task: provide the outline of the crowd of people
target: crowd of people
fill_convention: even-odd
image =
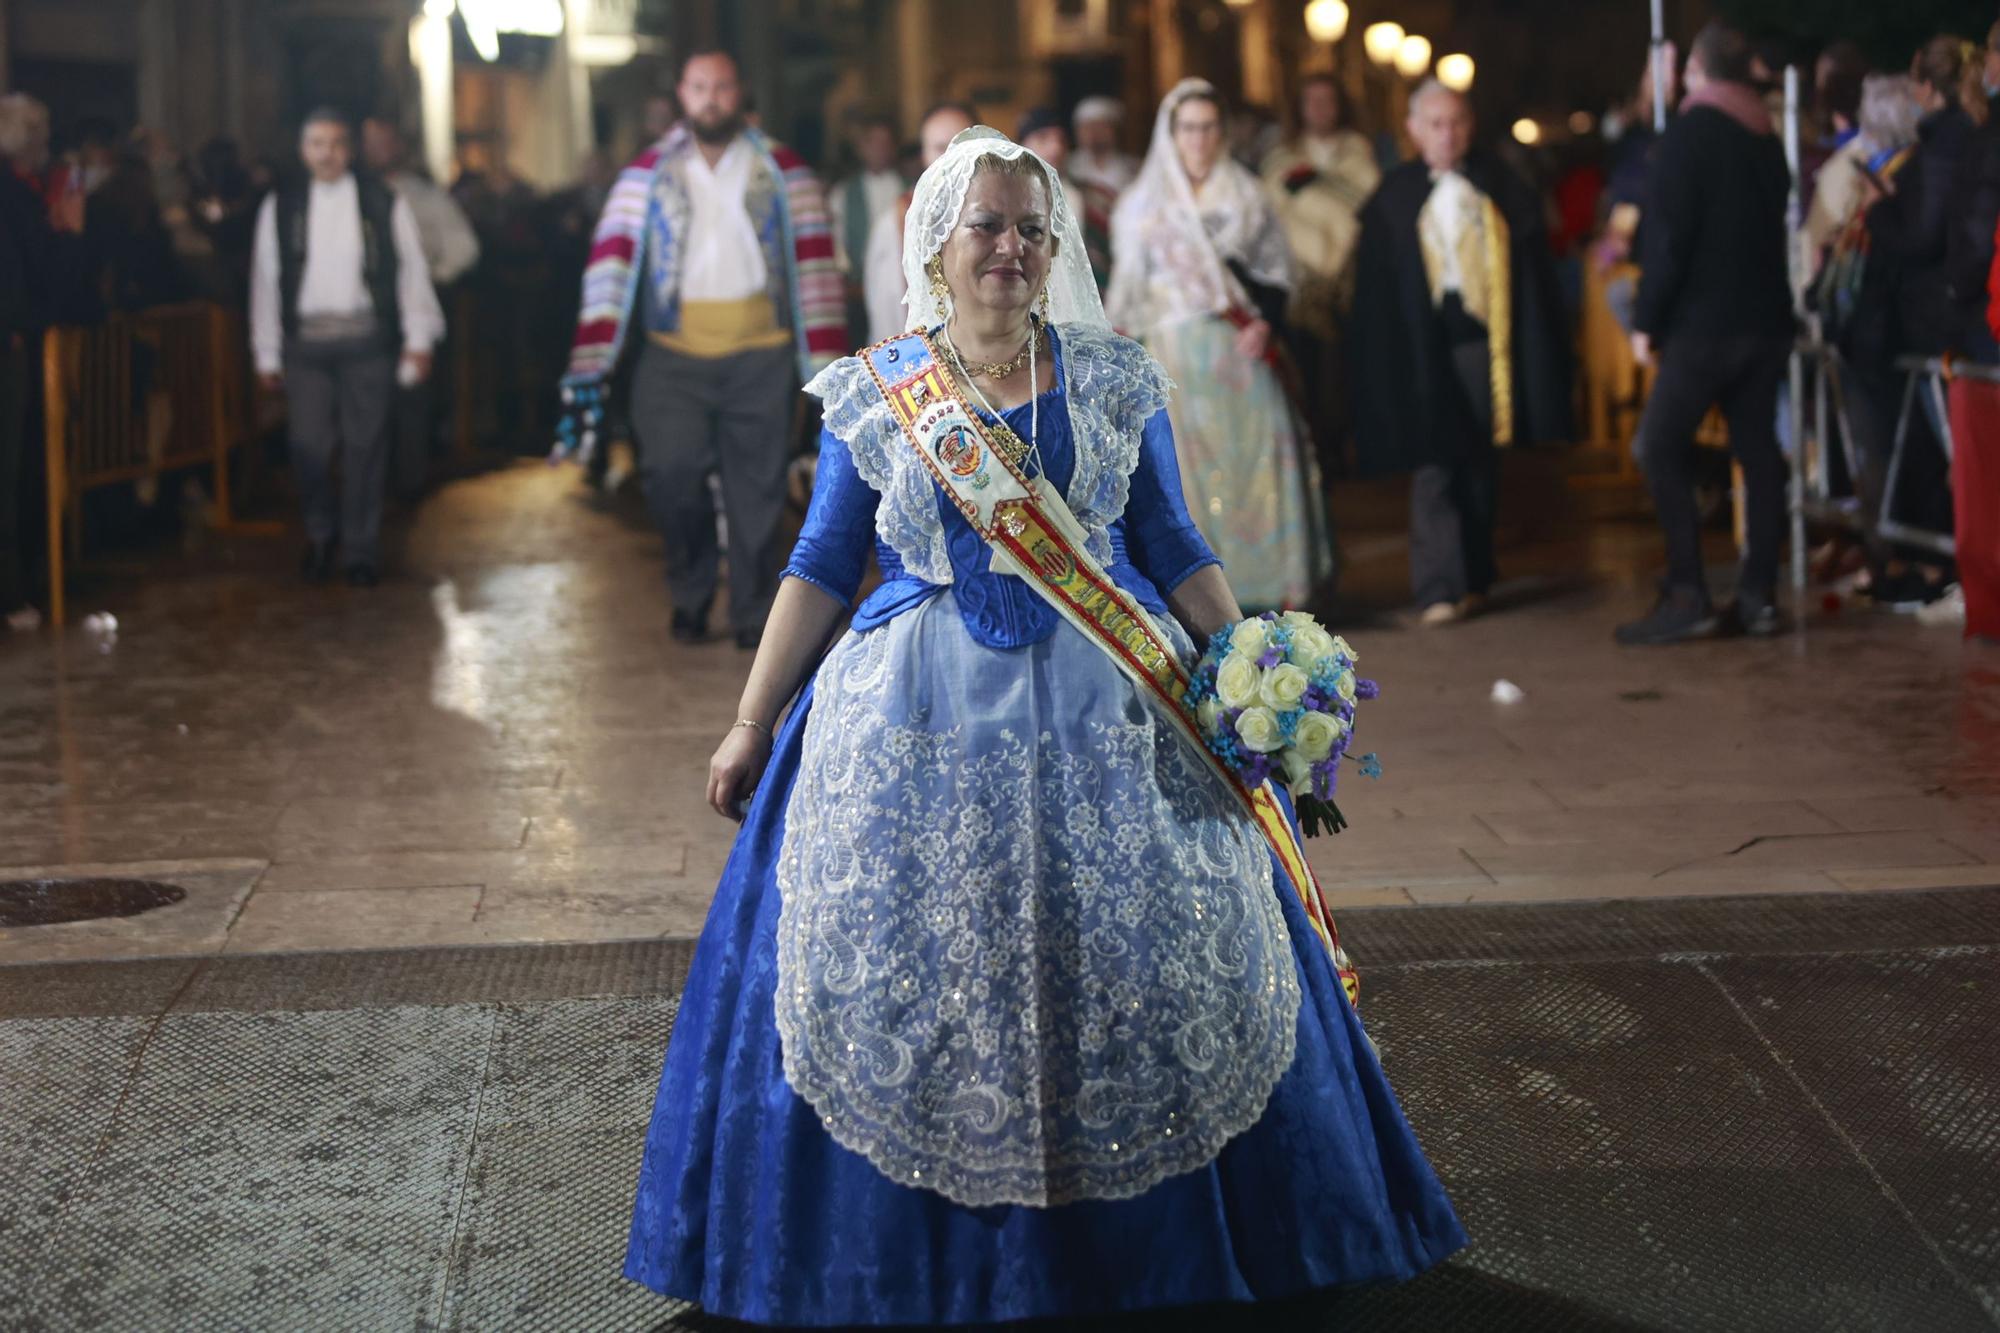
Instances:
[[[406,136],[395,123],[372,117],[355,129],[333,111],[311,114],[295,159],[248,158],[233,140],[217,137],[188,154],[144,126],[126,131],[97,118],[79,121],[56,151],[47,106],[19,92],[0,99],[0,612],[13,630],[37,627],[42,550],[41,335],[53,325],[96,325],[110,318],[198,299],[254,317],[262,271],[267,314],[290,320],[293,278],[304,280],[307,306],[326,299],[353,315],[366,282],[360,269],[332,277],[316,263],[289,276],[277,262],[285,252],[269,213],[286,184],[320,177],[380,183],[411,216],[418,245],[406,269],[423,277],[438,314],[437,351],[462,338],[484,392],[460,404],[446,375],[390,375],[379,406],[338,430],[339,400],[314,398],[310,373],[287,382],[291,458],[305,501],[311,545],[304,566],[314,579],[343,571],[362,586],[377,578],[380,498],[336,523],[321,484],[335,442],[352,453],[342,465],[365,478],[355,494],[416,497],[436,474],[454,413],[467,413],[466,432],[483,446],[523,454],[544,448],[591,231],[609,185],[602,155],[586,160],[578,185],[543,196],[500,166],[463,170],[447,190],[415,166]],[[267,318],[251,357],[266,387],[279,389],[286,357]],[[346,530],[351,550],[337,558],[328,524]],[[151,503],[165,510],[173,488],[146,487]]]
[[[1657,377],[1634,443],[1665,533],[1668,569],[1655,611],[1618,631],[1629,644],[1773,630],[1787,468],[1779,399],[1796,323],[1788,271],[1787,168],[1773,115],[1778,56],[1722,25],[1710,25],[1669,75],[1665,132],[1651,129],[1652,76],[1592,134],[1535,154],[1510,141],[1479,149],[1468,101],[1434,80],[1414,89],[1402,137],[1362,132],[1332,76],[1306,75],[1287,123],[1188,80],[1161,102],[1144,155],[1129,155],[1125,107],[1109,96],[1029,110],[1005,129],[1057,171],[1111,318],[1169,368],[1182,470],[1193,510],[1252,605],[1298,605],[1328,591],[1339,572],[1327,488],[1351,474],[1411,473],[1411,595],[1419,624],[1440,627],[1481,612],[1493,583],[1500,449],[1575,437],[1571,390],[1582,265],[1614,269],[1605,296]],[[647,103],[648,153],[621,175],[600,152],[572,188],[542,197],[496,162],[441,188],[416,167],[396,125],[370,119],[348,151],[410,216],[437,316],[376,307],[372,250],[329,297],[321,264],[287,268],[269,216],[279,181],[316,175],[310,161],[249,160],[224,138],[183,155],[155,134],[88,121],[53,155],[46,109],[21,94],[0,101],[6,341],[0,408],[0,505],[0,612],[31,625],[38,330],[198,297],[264,314],[256,367],[274,390],[298,334],[291,282],[392,334],[461,340],[485,392],[454,403],[450,377],[392,363],[379,410],[345,423],[339,394],[293,403],[293,453],[310,517],[307,573],[375,580],[378,507],[339,519],[315,480],[336,447],[367,493],[420,494],[452,413],[478,441],[527,454],[559,430],[598,445],[595,479],[614,487],[635,472],[667,544],[677,634],[703,637],[725,530],[733,547],[732,632],[751,646],[777,577],[784,498],[802,499],[797,389],[829,356],[878,342],[930,317],[908,307],[900,260],[913,180],[982,115],[972,104],[940,102],[909,129],[878,113],[855,119],[833,170],[820,172],[756,129],[727,56],[723,73]],[[1872,71],[1852,43],[1834,43],[1815,60],[1801,174],[1808,303],[1838,371],[1859,465],[1847,479],[1871,520],[1860,534],[1828,533],[1814,569],[1904,610],[1956,597],[1957,567],[1935,547],[1874,536],[1874,517],[1945,535],[1955,527],[1942,413],[1919,413],[1886,494],[1908,355],[2000,363],[1986,308],[2000,190],[2000,25],[1982,50],[1946,35],[1926,43],[1904,72]],[[1720,405],[1743,476],[1745,555],[1736,598],[1718,612],[1701,576],[1698,424]],[[1953,386],[1953,430],[1984,420],[1984,386]],[[665,189],[681,211],[645,222],[649,191]],[[690,139],[704,147],[699,170],[677,165]],[[703,443],[682,421],[716,423]],[[708,161],[705,122],[723,145]]]
[[[1266,608],[1305,604],[1329,590],[1338,568],[1326,494],[1329,477],[1346,475],[1349,420],[1381,424],[1358,457],[1365,472],[1413,471],[1413,591],[1426,626],[1477,614],[1492,583],[1498,448],[1570,437],[1568,331],[1545,220],[1532,188],[1495,156],[1474,150],[1471,108],[1463,95],[1431,80],[1413,93],[1408,130],[1421,158],[1387,174],[1376,147],[1348,123],[1338,83],[1318,75],[1304,82],[1294,136],[1245,136],[1215,87],[1186,79],[1162,101],[1143,160],[1121,151],[1123,108],[1110,97],[1085,98],[1067,119],[1052,107],[1030,108],[1009,130],[1055,172],[1110,320],[1164,364],[1175,385],[1169,408],[1188,501],[1247,603]],[[783,567],[773,478],[783,474],[795,437],[768,425],[831,357],[937,322],[944,277],[904,271],[913,179],[981,120],[974,106],[943,101],[916,124],[916,161],[899,161],[896,126],[876,116],[855,125],[852,171],[823,191],[809,168],[747,121],[734,60],[713,51],[690,58],[678,94],[687,118],[631,165],[603,211],[565,389],[569,445],[611,443],[629,417],[648,503],[665,537],[676,636],[704,638],[716,589],[718,508],[731,544],[731,630],[742,647],[755,647]],[[1255,161],[1239,161],[1231,145],[1261,144]],[[718,477],[719,506],[699,483]],[[1344,338],[1350,323],[1376,336]]]
[[[1734,630],[1764,635],[1780,628],[1775,598],[1789,474],[1782,428],[1787,359],[1801,330],[1790,280],[1796,259],[1815,362],[1832,379],[1839,417],[1815,423],[1837,484],[1851,490],[1862,522],[1829,530],[1813,557],[1813,575],[1940,624],[1966,621],[1966,599],[1991,599],[1995,573],[1977,538],[1992,524],[1968,479],[2000,417],[1992,386],[1964,376],[1951,383],[1948,411],[1926,391],[1905,410],[1913,358],[1996,365],[1995,235],[2000,200],[2000,23],[1980,46],[1948,34],[1926,41],[1903,70],[1873,70],[1854,43],[1834,42],[1814,60],[1796,185],[1805,214],[1796,239],[1786,229],[1791,174],[1779,139],[1776,58],[1725,26],[1704,30],[1666,96],[1675,111],[1663,135],[1634,134],[1605,191],[1611,206],[1596,254],[1601,264],[1635,257],[1640,275],[1614,286],[1612,306],[1631,334],[1635,357],[1658,372],[1635,443],[1666,536],[1669,568],[1653,613],[1618,630],[1623,643],[1669,643]],[[1724,411],[1731,451],[1742,470],[1744,548],[1736,598],[1718,613],[1701,574],[1694,438],[1711,406]],[[1955,559],[1940,552],[1967,514],[1975,516]],[[1879,534],[1885,518],[1928,541],[1890,540]]]

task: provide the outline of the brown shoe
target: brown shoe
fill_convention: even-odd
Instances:
[[[1461,619],[1469,619],[1485,613],[1489,608],[1489,597],[1483,593],[1470,593],[1458,602],[1456,608]]]

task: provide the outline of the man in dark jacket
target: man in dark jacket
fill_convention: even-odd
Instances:
[[[1498,447],[1569,438],[1571,350],[1539,196],[1492,155],[1470,149],[1473,121],[1466,99],[1433,80],[1420,87],[1411,98],[1409,128],[1423,155],[1390,171],[1361,213],[1351,363],[1358,463],[1365,475],[1411,471],[1411,580],[1423,625],[1448,624],[1480,609],[1495,577],[1493,544],[1498,488]]]
[[[1733,617],[1747,633],[1768,634],[1779,628],[1774,596],[1785,517],[1786,466],[1776,435],[1776,403],[1795,327],[1787,274],[1785,217],[1790,178],[1785,156],[1752,78],[1753,50],[1740,31],[1711,22],[1694,42],[1687,70],[1689,96],[1660,141],[1641,251],[1642,278],[1634,315],[1633,352],[1643,363],[1658,359],[1658,376],[1641,425],[1642,461],[1667,544],[1668,569],[1659,600],[1650,614],[1618,628],[1616,638],[1624,644],[1661,644],[1713,635],[1720,626],[1706,586],[1694,489],[1695,431],[1712,404],[1720,403],[1727,417],[1731,448],[1744,474],[1746,542]]]

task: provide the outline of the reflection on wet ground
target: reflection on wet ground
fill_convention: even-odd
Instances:
[[[726,641],[686,648],[670,640],[655,539],[635,513],[585,504],[575,474],[528,465],[456,483],[426,505],[409,532],[400,571],[374,592],[298,586],[287,544],[252,540],[94,575],[78,592],[78,610],[115,613],[115,637],[82,630],[0,639],[0,878],[93,874],[170,880],[186,899],[133,917],[0,930],[0,961],[637,939],[694,934],[734,831],[701,804],[707,754],[732,713],[748,659]],[[1354,828],[1311,849],[1336,903],[1355,906],[1891,889],[1994,883],[2000,874],[2000,653],[1886,614],[1816,612],[1801,635],[1646,652],[1614,648],[1610,625],[1643,606],[1658,539],[1643,521],[1587,521],[1551,505],[1519,501],[1494,614],[1448,631],[1417,631],[1397,609],[1405,555],[1394,488],[1352,485],[1340,491],[1348,569],[1339,618],[1385,695],[1362,716],[1363,747],[1382,753],[1387,777],[1342,790]],[[1498,679],[1520,687],[1519,703],[1492,702]]]

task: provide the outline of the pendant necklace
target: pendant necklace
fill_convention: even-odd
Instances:
[[[948,326],[941,327],[946,346],[977,400],[994,419],[993,432],[996,445],[1018,469],[1025,460],[1031,460],[1036,475],[1045,477],[1046,471],[1038,447],[1038,420],[1039,406],[1037,348],[1042,333],[1031,315],[1031,330],[1025,352],[1030,375],[1030,432],[1028,441],[1024,443],[1006,423],[1003,416],[975,382],[965,360],[951,337]]]

